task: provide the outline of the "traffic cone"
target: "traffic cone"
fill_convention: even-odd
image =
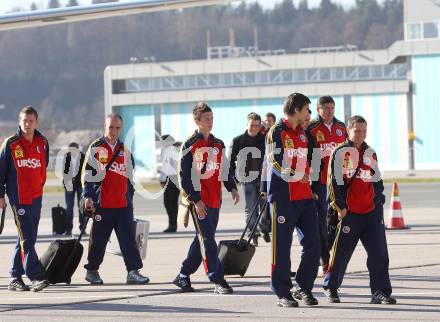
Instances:
[[[389,218],[388,222],[387,229],[405,229],[407,228],[404,223],[404,220],[402,214],[402,209],[401,204],[398,187],[396,181],[394,181],[392,193],[391,198],[390,207]]]

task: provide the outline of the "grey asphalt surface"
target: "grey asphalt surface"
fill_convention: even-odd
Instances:
[[[165,234],[161,232],[166,226],[167,220],[162,204],[162,199],[146,200],[138,196],[135,200],[135,216],[151,221],[151,230],[147,254],[142,272],[150,277],[151,283],[145,286],[125,285],[126,272],[121,257],[107,253],[100,271],[105,284],[101,286],[91,286],[84,281],[85,271],[82,267],[86,260],[86,251],[70,286],[60,284],[51,286],[40,293],[7,291],[10,258],[16,237],[16,229],[9,212],[4,232],[0,239],[0,321],[176,321],[227,321],[231,320],[264,321],[290,320],[361,321],[381,320],[390,321],[440,321],[440,197],[440,183],[399,184],[405,222],[411,229],[393,231],[387,230],[390,259],[390,274],[394,291],[398,304],[393,306],[369,305],[368,274],[366,270],[366,254],[360,243],[348,267],[346,277],[340,291],[342,304],[328,304],[322,294],[322,277],[317,277],[314,292],[321,304],[316,307],[307,307],[301,304],[299,308],[280,308],[275,305],[276,299],[269,287],[270,253],[272,248],[261,240],[246,277],[228,277],[235,291],[233,295],[214,295],[202,268],[192,277],[193,285],[199,292],[182,295],[171,282],[177,273],[194,236],[194,230],[191,224],[188,229],[180,228],[177,234]],[[230,197],[225,195],[217,236],[217,240],[237,238],[243,225],[243,202],[235,207],[231,205]],[[55,238],[51,234],[50,208],[58,203],[63,204],[63,194],[49,194],[45,196],[37,251],[40,255]],[[294,239],[292,250],[292,264],[294,270],[298,265],[300,253],[298,242]],[[387,185],[385,215],[388,216],[388,205],[391,185]],[[87,239],[83,243],[87,251]]]

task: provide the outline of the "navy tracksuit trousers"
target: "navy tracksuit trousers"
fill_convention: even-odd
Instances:
[[[118,240],[121,251],[127,271],[142,269],[143,265],[135,239],[135,234],[133,222],[133,208],[128,207],[126,208],[98,208],[93,217],[93,224],[90,236],[88,258],[88,262],[84,267],[88,270],[98,270],[104,258],[105,250],[113,229],[114,229]]]
[[[305,290],[311,291],[318,273],[320,249],[318,226],[315,203],[313,199],[297,201],[277,202],[272,203],[272,232],[273,236],[272,241],[272,268],[271,285],[273,290],[279,298],[287,296],[293,286],[290,275],[291,265],[290,255],[294,228],[297,228],[299,241],[302,247],[301,260],[295,277],[298,287]]]
[[[332,250],[331,260],[329,270],[325,277],[323,284],[324,288],[337,289],[341,286],[347,266],[359,240],[361,241],[367,253],[367,267],[369,272],[371,293],[374,294],[379,290],[390,296],[392,289],[389,276],[389,261],[383,216],[383,206],[381,205],[376,207],[373,211],[367,214],[358,214],[348,213],[339,226],[338,234]]]
[[[215,240],[215,234],[219,218],[219,210],[221,209],[207,207],[207,216],[202,219],[198,218],[198,216],[193,214],[193,218],[196,229],[196,235],[190,247],[187,257],[183,262],[181,268],[180,273],[184,275],[188,276],[196,272],[202,262],[203,262],[205,270],[210,281],[215,283],[224,280],[224,275],[223,268],[218,258],[218,251],[217,244]]]
[[[11,278],[20,278],[24,273],[31,280],[40,279],[43,271],[43,269],[40,263],[35,249],[35,245],[37,237],[42,204],[42,198],[40,197],[32,200],[32,205],[11,204],[14,215],[14,217],[18,232],[18,236],[17,241],[12,258],[12,267],[10,272]]]
[[[312,191],[317,194],[318,198],[319,199],[315,200],[317,210],[319,225],[319,235],[321,247],[321,264],[325,265],[329,263],[330,256],[329,247],[328,227],[327,220],[328,209],[327,196],[327,186],[318,182],[314,182],[312,186]]]

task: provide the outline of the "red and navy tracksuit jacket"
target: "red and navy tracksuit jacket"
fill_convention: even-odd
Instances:
[[[344,123],[334,118],[332,122],[331,131],[325,124],[319,115],[318,118],[312,121],[306,131],[309,141],[309,160],[313,169],[316,173],[312,173],[312,190],[318,198],[315,201],[318,213],[321,248],[321,260],[323,267],[328,266],[330,256],[329,249],[332,245],[328,245],[334,240],[335,229],[328,229],[328,221],[327,216],[328,212],[327,179],[327,172],[330,155],[337,146],[345,142],[346,136],[346,128]]]
[[[370,181],[378,169],[376,153],[364,142],[362,149],[356,149],[349,140],[335,149],[332,155],[328,170],[328,186],[330,206],[339,211],[345,208],[350,212],[361,215],[369,213],[385,202],[383,193],[384,189],[383,182],[378,173],[378,180]],[[360,168],[355,178],[352,179],[360,160],[362,161]],[[348,189],[347,191],[347,185],[352,180]]]
[[[383,215],[383,205],[385,201],[384,188],[378,167],[376,153],[365,142],[359,150],[353,146],[352,142],[348,141],[335,149],[331,157],[328,173],[328,189],[331,206],[339,212],[343,209],[347,209],[347,214],[339,224],[336,239],[332,248],[329,268],[323,283],[324,288],[338,289],[342,283],[346,268],[359,240],[361,241],[368,255],[367,267],[370,273],[370,283],[371,293],[381,292],[390,295],[392,291],[388,270],[389,262]],[[356,173],[360,161],[360,167]]]
[[[180,163],[179,164],[179,182],[185,198],[192,203],[196,203],[202,200],[205,204],[207,208],[207,216],[202,218],[194,214],[193,218],[197,234],[190,247],[187,257],[183,262],[179,273],[188,276],[196,272],[202,262],[206,272],[210,281],[215,282],[221,282],[224,278],[223,268],[217,256],[218,251],[215,239],[215,234],[219,218],[219,211],[222,201],[221,181],[229,192],[236,188],[236,185],[233,174],[229,168],[229,162],[225,154],[225,146],[223,142],[211,134],[206,142],[203,135],[196,131],[182,146]]]
[[[0,155],[0,197],[4,197],[5,193],[7,194],[11,204],[31,205],[33,199],[40,198],[43,192],[43,187],[46,180],[46,170],[49,160],[49,145],[47,140],[40,132],[35,131],[34,137],[32,143],[24,139],[20,127],[16,134],[6,139],[2,145]]]
[[[196,203],[201,200],[210,208],[220,208],[222,198],[221,181],[229,192],[236,188],[236,184],[233,175],[228,168],[229,164],[225,162],[226,156],[224,154],[225,145],[222,141],[211,134],[206,142],[202,135],[196,131],[182,146],[182,154],[180,162],[179,177],[184,196],[191,202]]]
[[[327,182],[327,172],[330,155],[337,146],[345,142],[347,134],[345,124],[334,117],[330,132],[320,116],[318,118],[312,121],[306,131],[309,142],[309,160],[313,160],[310,154],[314,152],[314,149],[319,149],[321,158],[318,164],[320,166],[314,171],[319,171],[319,182],[325,186]]]
[[[83,173],[83,196],[87,198],[92,198],[97,205],[101,208],[120,208],[133,207],[133,202],[134,188],[132,183],[132,179],[134,164],[134,160],[130,152],[124,148],[123,143],[118,141],[113,152],[111,147],[106,141],[103,136],[91,144],[86,154]],[[119,150],[118,155],[108,171],[105,169],[108,163],[112,159],[114,152]]]
[[[266,138],[267,164],[267,188],[268,198],[270,202],[281,201],[297,201],[301,200],[312,199],[312,193],[309,182],[300,182],[304,174],[310,175],[310,169],[308,161],[308,142],[304,130],[300,127],[293,129],[285,119],[281,119],[279,123],[272,127],[269,131]]]
[[[114,228],[117,236],[127,271],[140,269],[143,265],[136,243],[133,221],[133,203],[134,187],[132,181],[133,177],[134,161],[132,154],[124,146],[122,142],[118,141],[113,150],[103,136],[91,144],[87,152],[83,172],[83,197],[92,198],[96,206],[90,238],[88,258],[88,262],[84,267],[89,270],[98,270],[103,260],[106,246]],[[107,171],[106,167],[113,157],[116,152],[118,154]]]
[[[18,234],[18,239],[13,253],[12,266],[10,273],[12,278],[20,278],[23,274],[27,275],[29,279],[33,280],[42,278],[42,268],[35,250],[35,243],[37,239],[38,226],[40,218],[41,212],[43,188],[46,180],[46,168],[49,161],[49,147],[47,139],[39,132],[35,130],[32,142],[27,141],[22,135],[22,130],[18,128],[17,133],[3,142],[0,153],[0,197],[4,197],[6,192],[13,212]]]
[[[266,143],[267,159],[267,188],[268,198],[272,206],[272,268],[271,285],[276,295],[280,298],[288,296],[293,286],[290,275],[291,267],[290,254],[293,232],[296,226],[298,233],[298,237],[303,248],[300,262],[295,279],[299,288],[311,291],[318,272],[320,248],[319,244],[318,221],[315,205],[309,181],[302,182],[304,175],[309,175],[310,171],[308,160],[308,143],[306,135],[302,127],[292,128],[285,118],[283,119],[269,130]],[[262,190],[266,190],[263,185]]]

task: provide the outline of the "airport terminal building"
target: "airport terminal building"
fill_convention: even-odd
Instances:
[[[146,175],[154,175],[157,159],[157,134],[170,134],[178,140],[185,140],[193,131],[192,108],[197,101],[207,101],[214,110],[214,134],[229,145],[233,138],[245,131],[246,115],[253,111],[263,115],[269,111],[281,118],[284,98],[292,92],[302,92],[312,99],[312,110],[316,116],[316,101],[319,96],[332,94],[336,103],[336,117],[345,121],[350,115],[359,114],[367,119],[369,126],[367,142],[377,150],[382,170],[440,169],[439,136],[435,128],[440,122],[440,0],[404,0],[404,21],[405,39],[394,43],[388,49],[359,51],[350,46],[326,48],[310,48],[302,50],[297,54],[286,54],[281,51],[259,52],[233,47],[210,47],[207,60],[198,60],[120,65],[107,67],[104,74],[105,84],[105,104],[106,114],[112,111],[122,114],[124,121],[124,137],[130,132],[129,137],[133,139],[132,148],[139,165],[143,166]]]

